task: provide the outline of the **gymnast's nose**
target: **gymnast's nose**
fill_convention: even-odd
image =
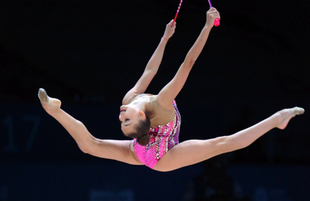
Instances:
[[[122,112],[120,112],[119,116],[119,120],[122,121],[123,117]]]

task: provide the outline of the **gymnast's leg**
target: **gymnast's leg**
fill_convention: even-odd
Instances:
[[[247,147],[257,139],[269,131],[274,128],[284,129],[287,125],[291,118],[304,113],[304,108],[295,107],[294,108],[286,109],[277,112],[271,116],[264,120],[246,129],[240,131],[234,134],[228,136],[224,136],[206,140],[191,140],[185,141],[177,145],[171,149],[159,160],[154,169],[160,171],[169,171],[177,169],[183,167],[195,164],[221,154],[233,151]]]
[[[61,104],[61,101],[55,98],[49,97],[44,89],[40,88],[38,94],[38,96],[45,111],[59,122],[75,140],[81,150],[85,153],[98,157],[109,159],[116,160],[130,164],[136,165],[140,165],[142,164],[136,157],[134,153],[130,149],[132,141],[128,140],[103,140],[95,138],[87,129],[82,122],[76,119],[70,115],[60,108]]]

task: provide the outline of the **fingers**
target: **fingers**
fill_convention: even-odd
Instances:
[[[214,7],[210,7],[208,11],[214,12],[212,11],[216,11],[218,10]]]
[[[216,8],[212,7],[207,11],[207,17],[216,19],[216,18],[220,19],[220,14],[217,10]]]
[[[175,27],[176,26],[176,22],[172,19],[167,25],[169,26],[167,27]]]
[[[176,22],[174,20],[171,24],[171,28],[175,28],[176,26]]]

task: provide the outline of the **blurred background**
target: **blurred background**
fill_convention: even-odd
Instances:
[[[84,123],[95,137],[110,139],[126,139],[120,131],[118,116],[122,97],[134,85],[163,35],[166,25],[175,15],[180,0],[146,0],[126,1],[122,0],[104,1],[93,0],[87,1],[30,1],[3,0],[0,4],[0,201],[42,200],[109,201],[201,200],[306,201],[310,199],[310,179],[309,116],[307,112],[310,98],[309,39],[309,15],[310,5],[308,1],[263,0],[241,1],[215,0],[211,2],[221,13],[221,25],[212,30],[205,48],[196,63],[185,86],[176,100],[182,116],[180,141],[191,139],[204,139],[231,134],[254,124],[281,109],[298,105],[305,108],[306,113],[293,119],[285,130],[274,129],[245,149],[220,156],[199,164],[166,173],[157,172],[143,166],[132,166],[114,161],[96,158],[82,153],[74,141],[59,124],[43,110],[37,97],[39,87],[45,88],[50,96],[61,99],[63,109]],[[209,6],[207,0],[184,0],[177,21],[177,27],[174,36],[169,40],[160,69],[147,91],[156,94],[172,78],[203,27]]]

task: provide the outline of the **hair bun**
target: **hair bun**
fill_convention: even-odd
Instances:
[[[146,135],[143,135],[137,138],[137,142],[142,146],[146,146],[149,142],[150,140],[150,136],[148,134],[144,134]]]

